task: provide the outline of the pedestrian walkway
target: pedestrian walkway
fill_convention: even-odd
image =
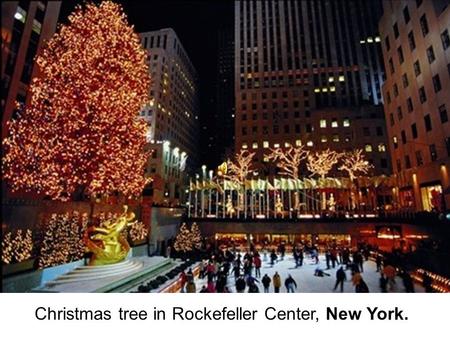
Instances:
[[[278,260],[272,268],[268,255],[261,254],[262,259],[261,278],[258,278],[259,282],[266,272],[271,279],[276,271],[280,274],[282,281],[282,286],[280,292],[286,293],[287,291],[283,284],[289,273],[294,279],[298,286],[296,290],[297,293],[330,293],[339,291],[333,291],[336,279],[336,272],[339,266],[326,270],[325,256],[320,256],[319,264],[314,264],[313,259],[305,258],[303,266],[295,267],[295,262],[291,254],[286,255],[283,260]],[[364,270],[361,274],[363,278],[368,286],[370,292],[380,292],[379,283],[380,274],[376,270],[376,264],[371,261],[364,261]],[[349,293],[354,293],[355,289],[351,281],[351,271],[346,270],[347,280],[344,284],[344,292]],[[400,277],[396,277],[396,286],[391,292],[404,292],[403,284]],[[235,292],[234,277],[230,274],[227,280],[227,286],[231,292]],[[318,267],[331,276],[317,277],[313,275],[317,267]],[[205,279],[196,279],[196,287],[197,293],[206,283],[206,276]],[[415,287],[415,292],[424,292],[423,288],[416,284]],[[264,289],[261,283],[257,284],[261,293]],[[270,293],[274,292],[272,283],[270,286]]]

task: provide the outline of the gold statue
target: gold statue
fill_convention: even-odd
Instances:
[[[84,235],[84,239],[87,249],[87,251],[92,253],[92,256],[89,265],[104,265],[117,263],[123,260],[127,257],[130,247],[126,239],[120,234],[129,224],[130,221],[134,219],[135,216],[133,212],[127,213],[128,207],[124,205],[124,211],[120,216],[102,221],[99,227],[92,226],[87,229]]]

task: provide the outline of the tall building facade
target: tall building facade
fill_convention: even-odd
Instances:
[[[150,103],[140,114],[148,121],[148,134],[149,148],[153,150],[147,169],[147,174],[154,178],[152,185],[147,191],[152,195],[155,203],[166,204],[178,204],[184,200],[185,188],[187,184],[187,174],[198,166],[198,96],[197,73],[191,62],[187,53],[173,29],[167,28],[140,34],[142,46],[149,52],[149,67],[151,74]]]
[[[29,100],[28,93],[28,86],[32,78],[37,75],[37,69],[34,65],[34,58],[46,40],[50,39],[55,32],[60,10],[61,1],[4,1],[1,5],[2,12],[1,23],[1,77],[2,81],[1,100],[2,124],[2,138],[7,135],[7,121],[13,118],[17,107],[16,102],[23,105]]]
[[[374,106],[382,104],[381,86],[384,78],[384,70],[377,24],[382,12],[380,1],[333,1],[329,0],[311,1],[274,1],[235,1],[235,95],[236,99],[235,150],[246,148],[256,152],[255,160],[257,167],[264,166],[264,155],[268,148],[281,147],[298,144],[306,144],[313,149],[322,147],[351,149],[360,145],[356,129],[358,125],[350,119],[369,118],[378,119],[379,125],[384,126],[384,114],[374,113],[372,109],[359,109],[354,107]],[[351,138],[335,138],[335,142],[324,142],[321,133],[326,131],[319,126],[322,119],[354,133]],[[372,150],[369,157],[378,153],[378,144],[371,144]],[[388,161],[386,154],[376,154],[380,158],[372,161]],[[270,175],[272,169],[264,170]],[[388,163],[385,171],[389,171]]]
[[[400,1],[383,1],[384,13],[380,22],[383,54],[386,67],[386,80],[383,86],[383,94],[385,98],[385,109],[393,168],[398,184],[397,194],[398,202],[401,207],[427,211],[448,209],[450,205],[450,198],[448,170],[450,170],[450,124],[449,120],[450,100],[450,8],[448,0],[432,0],[428,1],[418,0]]]
[[[216,139],[216,147],[219,158],[215,159],[217,164],[226,159],[228,155],[233,153],[235,139],[234,134],[235,106],[234,75],[234,39],[233,30],[230,26],[230,29],[226,28],[219,30],[218,37],[218,58],[217,81],[216,110],[217,114],[215,131],[217,132]]]

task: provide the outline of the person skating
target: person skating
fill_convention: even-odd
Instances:
[[[369,290],[367,285],[363,279],[362,276],[359,281],[356,285],[355,288],[355,292],[358,293],[369,293]]]
[[[381,254],[378,253],[376,256],[376,265],[377,269],[376,272],[380,272],[382,268],[382,258]]]
[[[325,272],[321,269],[318,266],[315,270],[314,275],[315,276],[320,277],[329,276],[331,275]]]
[[[273,248],[270,256],[271,260],[271,265],[273,266],[277,259],[277,256],[274,249]]]
[[[382,293],[387,293],[388,280],[387,279],[381,271],[380,275],[379,282],[380,289]]]
[[[260,271],[262,263],[261,259],[259,254],[256,254],[253,260],[253,261],[255,268],[255,277],[261,277],[261,273]]]
[[[388,281],[389,289],[391,291],[393,290],[396,283],[395,281],[396,271],[396,270],[390,263],[383,268],[383,273],[386,277]]]
[[[405,292],[408,293],[413,293],[415,292],[414,285],[413,281],[409,273],[405,271],[403,271],[403,273],[401,275],[402,281],[403,279],[403,284],[405,288]]]
[[[326,263],[327,269],[330,269],[331,255],[329,250],[327,250],[325,254]]]
[[[193,280],[192,280],[188,282],[186,286],[186,292],[189,293],[196,293],[196,286]]]
[[[273,281],[274,291],[275,293],[279,293],[280,292],[281,282],[281,278],[277,271],[275,273],[272,279]]]
[[[338,287],[340,284],[340,292],[343,292],[344,284],[345,279],[346,281],[346,274],[342,266],[337,270],[336,275],[336,282],[333,290],[335,291]]]
[[[262,279],[263,280],[261,280],[264,287],[264,291],[265,293],[269,293],[269,289],[271,281],[271,278],[266,274],[265,274]]]
[[[246,282],[243,276],[239,276],[236,280],[235,284],[236,290],[239,293],[243,293],[245,290],[246,286]]]
[[[297,288],[297,284],[290,274],[289,274],[285,281],[285,286],[287,290],[288,293],[294,293],[296,288]]]

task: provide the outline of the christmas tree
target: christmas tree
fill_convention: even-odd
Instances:
[[[193,248],[197,249],[201,249],[202,245],[202,239],[200,231],[199,226],[194,222],[191,227],[191,239]]]
[[[192,251],[193,247],[191,232],[189,230],[186,224],[186,223],[183,222],[176,237],[174,245],[175,250],[179,252],[184,252],[184,253]]]
[[[80,217],[79,212],[74,212],[71,214],[67,213],[61,214],[52,214],[50,219],[45,226],[44,238],[41,245],[39,257],[39,268],[58,265],[81,259],[84,254],[85,246],[82,237],[87,224],[86,220],[87,218],[85,214]]]
[[[143,175],[148,153],[144,150],[147,125],[138,115],[141,109],[148,101],[150,79],[146,51],[141,47],[139,37],[128,23],[120,5],[106,0],[99,5],[88,4],[83,8],[79,6],[69,17],[69,24],[61,28],[46,45],[36,60],[41,76],[33,79],[30,87],[31,102],[9,126],[9,136],[3,140],[4,152],[3,168],[4,177],[14,191],[19,190],[34,191],[65,202],[80,193],[85,196],[109,195],[118,192],[127,197],[140,195],[147,181]]]

